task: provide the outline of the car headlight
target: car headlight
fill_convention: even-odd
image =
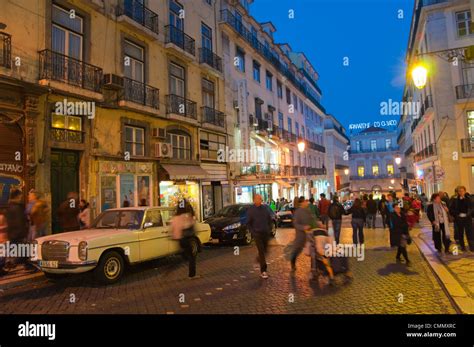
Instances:
[[[85,241],[81,241],[78,246],[78,255],[79,259],[84,261],[87,260],[88,246],[87,242]]]
[[[227,231],[239,228],[241,227],[241,223],[239,222],[235,223],[234,223],[223,228],[224,231]]]

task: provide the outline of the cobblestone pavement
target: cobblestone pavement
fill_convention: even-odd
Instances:
[[[470,297],[474,299],[474,252],[462,252],[459,249],[459,255],[454,255],[450,254],[439,257],[441,261],[469,295]],[[434,245],[432,239],[432,229],[428,219],[423,219],[421,223],[421,233],[420,235],[432,250],[435,251]],[[451,239],[453,239],[453,224],[450,225],[451,235]]]
[[[262,280],[253,268],[256,246],[239,247],[239,255],[235,255],[235,248],[231,246],[218,246],[208,247],[198,256],[198,272],[204,276],[200,279],[188,280],[186,265],[179,256],[175,256],[134,267],[128,272],[120,283],[106,287],[95,285],[87,275],[76,276],[54,283],[45,281],[0,292],[0,313],[139,313],[144,314],[157,313],[161,314],[202,313],[242,313],[246,314],[263,313],[391,313],[395,314],[410,313],[456,313],[450,302],[414,244],[409,247],[409,255],[413,264],[411,268],[395,263],[395,251],[388,249],[388,232],[381,229],[366,230],[367,245],[364,261],[350,260],[355,280],[348,284],[339,283],[334,287],[327,287],[321,290],[317,284],[309,281],[309,258],[303,255],[298,259],[296,276],[290,277],[289,265],[284,256],[283,248],[293,236],[293,229],[279,229],[276,238],[272,241],[268,258],[270,279]],[[347,219],[344,224],[342,241],[351,242],[351,232]]]

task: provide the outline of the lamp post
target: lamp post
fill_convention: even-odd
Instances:
[[[297,144],[298,150],[300,153],[304,152],[305,148],[305,142],[303,141],[301,141]]]
[[[395,163],[398,165],[400,165],[402,160],[400,156],[396,156],[398,157],[395,157]]]

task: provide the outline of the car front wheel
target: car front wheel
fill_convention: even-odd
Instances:
[[[277,222],[273,222],[275,223],[272,223],[271,236],[274,237],[276,236]]]
[[[101,257],[98,265],[94,271],[95,276],[97,280],[101,283],[106,284],[111,284],[115,283],[120,280],[123,274],[124,270],[124,260],[121,254],[115,251],[110,251]]]
[[[252,241],[252,236],[250,230],[247,229],[245,232],[244,236],[241,242],[244,245],[250,245]]]

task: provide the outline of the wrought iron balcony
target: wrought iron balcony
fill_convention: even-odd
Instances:
[[[84,140],[84,134],[82,131],[78,131],[66,129],[58,128],[51,128],[50,131],[51,140],[57,141],[60,142],[64,142],[82,144]]]
[[[197,106],[196,102],[174,94],[166,95],[167,114],[177,114],[187,118],[197,119]]]
[[[176,27],[168,24],[165,28],[165,44],[171,43],[177,46],[186,52],[194,56],[195,54],[195,40],[180,29]]]
[[[6,33],[0,32],[0,66],[7,68],[11,68],[11,35],[10,35]]]
[[[371,175],[357,176],[359,175],[350,176],[350,180],[358,180],[377,179],[397,179],[401,178],[400,172],[395,174],[387,174]]]
[[[39,79],[55,80],[96,92],[100,92],[103,81],[103,71],[101,68],[50,50],[44,50],[39,52]]]
[[[307,175],[326,175],[326,168],[312,168],[308,167],[307,170]]]
[[[431,144],[424,149],[416,154],[415,154],[414,158],[414,162],[418,162],[426,159],[437,155],[437,150],[435,145],[433,144]]]
[[[309,148],[310,148],[317,151],[324,153],[325,153],[325,147],[316,143],[312,142],[308,142],[309,144]]]
[[[211,50],[207,48],[199,48],[199,62],[203,64],[206,64],[218,71],[221,72],[223,71],[222,63],[222,59]]]
[[[212,124],[220,127],[225,128],[225,114],[213,108],[205,106],[203,106],[202,108],[201,106],[202,116],[202,122]]]
[[[458,100],[463,99],[467,99],[472,97],[473,95],[474,97],[474,84],[467,84],[463,85],[459,85],[455,87],[456,95],[456,96]]]
[[[464,138],[466,139],[461,139],[461,145],[462,153],[474,153],[474,138]]]
[[[159,90],[155,88],[141,82],[124,77],[124,84],[122,97],[125,100],[137,103],[146,106],[153,107],[151,108],[159,109]]]
[[[157,34],[159,33],[159,18],[157,14],[145,6],[140,1],[136,0],[121,0],[119,5],[117,8],[117,16],[125,15],[126,16]]]

